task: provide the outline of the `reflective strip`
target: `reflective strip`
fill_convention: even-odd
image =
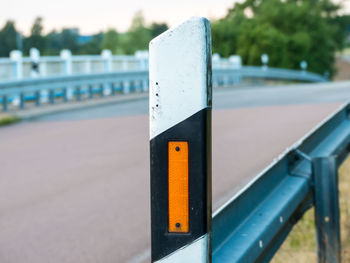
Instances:
[[[181,233],[185,233],[189,232],[189,197],[188,174],[188,142],[182,141],[169,141],[168,144],[168,153],[169,157],[168,164],[168,196],[169,210],[168,214],[169,218],[169,232]]]

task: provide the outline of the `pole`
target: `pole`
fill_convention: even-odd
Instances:
[[[196,263],[211,262],[211,116],[212,87],[210,22],[204,18],[194,17],[175,28],[167,31],[150,42],[150,152],[151,164],[151,226],[152,248],[152,262],[187,262]]]

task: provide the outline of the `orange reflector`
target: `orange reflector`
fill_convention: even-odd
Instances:
[[[188,142],[180,141],[169,141],[168,144],[168,154],[169,158],[168,162],[168,183],[169,215],[169,232],[185,233],[189,231],[189,198],[188,175]]]

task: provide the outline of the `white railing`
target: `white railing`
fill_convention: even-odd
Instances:
[[[148,69],[148,51],[138,51],[133,55],[112,55],[111,51],[107,50],[103,50],[101,55],[81,55],[73,56],[69,50],[62,50],[59,56],[40,56],[40,53],[36,48],[31,48],[29,57],[23,57],[21,52],[16,50],[12,51],[9,58],[0,58],[0,81],[7,81],[43,77],[51,77],[67,75],[90,74],[113,72],[118,72],[140,70],[144,70]],[[241,58],[238,56],[232,56],[228,59],[220,58],[219,54],[213,54],[213,64],[214,68],[227,69],[237,69],[241,68]]]
[[[0,58],[0,81],[6,81],[42,77],[50,77],[66,75],[70,75],[98,73],[140,70],[144,70],[148,68],[148,53],[138,51],[133,55],[114,55],[108,50],[103,50],[101,55],[83,55],[73,56],[69,50],[62,50],[59,56],[40,56],[38,49],[31,49],[29,57],[23,57],[21,52],[16,50],[12,51],[9,58]]]

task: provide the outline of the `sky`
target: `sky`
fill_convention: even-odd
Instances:
[[[133,16],[136,11],[142,10],[147,22],[165,22],[172,26],[176,25],[192,16],[204,16],[210,19],[214,19],[222,17],[226,14],[228,8],[232,7],[235,2],[242,2],[242,0],[140,0],[41,0],[2,0],[0,11],[0,28],[9,19],[16,21],[16,26],[22,33],[27,34],[29,33],[35,17],[40,16],[44,18],[44,29],[45,33],[55,29],[59,30],[65,27],[67,28],[78,27],[81,34],[91,34],[103,31],[109,28],[114,28],[121,32],[126,31],[130,25]],[[333,0],[336,1],[345,1],[345,8],[344,12],[350,13],[350,0]]]

